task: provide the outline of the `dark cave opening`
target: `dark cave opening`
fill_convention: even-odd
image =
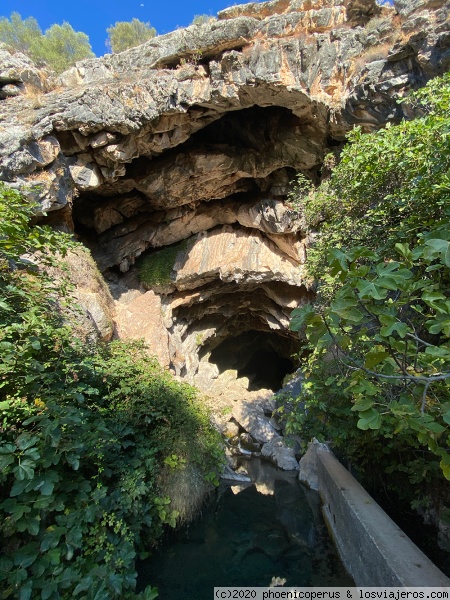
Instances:
[[[294,365],[290,359],[284,358],[274,351],[262,348],[255,351],[251,356],[248,362],[242,369],[238,370],[238,377],[249,377],[251,382],[250,386],[250,390],[254,390],[264,388],[276,391],[282,387],[282,383],[285,376],[293,371]]]
[[[294,361],[289,357],[297,350],[296,344],[293,340],[272,332],[251,330],[224,340],[210,352],[209,362],[216,363],[220,372],[230,369],[236,370],[239,378],[246,377],[250,380],[249,391],[265,388],[276,391],[281,388],[284,377],[295,370]]]

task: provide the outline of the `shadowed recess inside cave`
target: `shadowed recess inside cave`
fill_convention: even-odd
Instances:
[[[290,356],[296,349],[292,340],[275,333],[258,331],[248,331],[232,338],[228,338],[211,351],[209,363],[215,363],[221,372],[230,369],[238,370],[238,377],[248,377],[250,382],[249,391],[265,388],[275,391],[281,388],[284,377],[294,371],[295,366]]]
[[[146,248],[166,245],[166,240],[154,237],[154,231],[162,223],[174,222],[187,212],[211,213],[216,202],[227,198],[236,203],[236,214],[240,205],[267,196],[285,198],[296,172],[302,171],[314,181],[323,158],[323,147],[326,142],[323,132],[308,112],[301,118],[282,106],[254,107],[228,113],[191,134],[185,141],[162,152],[149,150],[140,138],[136,142],[136,156],[122,165],[124,173],[92,189],[87,185],[74,202],[73,215],[75,230],[82,240],[101,258],[103,254],[111,255],[104,265],[100,259],[102,269],[120,263],[123,257],[119,249],[130,244],[127,235],[141,241],[137,248],[131,247],[131,264]],[[178,241],[192,233],[190,226],[169,241]],[[219,216],[212,224],[223,224]],[[203,206],[212,202],[212,206]]]

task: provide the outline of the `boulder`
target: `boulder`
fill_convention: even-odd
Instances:
[[[169,336],[163,320],[161,301],[158,295],[151,291],[147,291],[126,304],[116,302],[116,326],[119,337],[130,339],[138,339],[151,340],[151,353],[155,355],[162,366],[169,367],[171,363],[171,357],[169,347]]]
[[[232,481],[246,483],[251,482],[251,478],[244,474],[238,473],[232,469],[229,465],[226,465],[220,477],[228,481]]]
[[[0,44],[0,94],[6,90],[5,97],[9,97],[17,94],[26,92],[26,86],[36,91],[47,91],[52,84],[52,78],[47,70],[38,68],[30,58],[23,54],[10,51],[5,44]],[[13,94],[9,94],[5,88],[13,85],[15,89]]]
[[[263,444],[280,437],[278,433],[271,424],[269,419],[265,416],[263,408],[257,402],[245,400],[237,403],[233,408],[232,415],[235,420],[246,432],[250,434],[253,439]]]
[[[278,439],[274,439],[264,444],[261,451],[262,455],[270,460],[280,468],[284,470],[299,470],[299,464],[295,456],[294,449],[287,446],[285,441],[282,437]]]

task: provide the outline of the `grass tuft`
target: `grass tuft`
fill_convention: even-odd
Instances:
[[[161,286],[165,286],[171,283],[171,277],[178,255],[182,252],[186,252],[189,244],[189,239],[187,239],[153,252],[142,259],[138,266],[139,276],[143,284],[150,288]]]

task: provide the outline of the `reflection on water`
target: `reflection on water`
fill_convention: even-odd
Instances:
[[[285,586],[344,586],[352,584],[337,556],[321,516],[319,495],[299,485],[296,472],[285,472],[253,458],[246,466],[254,484],[222,485],[217,492],[215,499],[205,508],[200,518],[187,527],[172,533],[158,551],[138,567],[140,589],[149,584],[157,586],[162,600],[212,600],[214,586],[268,586],[274,578],[286,579]]]

